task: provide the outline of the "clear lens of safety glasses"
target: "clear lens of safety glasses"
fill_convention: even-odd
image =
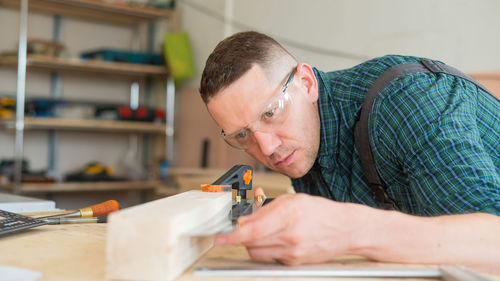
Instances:
[[[290,83],[294,77],[295,69],[290,75],[282,88],[261,113],[259,119],[253,122],[246,127],[227,136],[222,129],[221,133],[221,137],[231,146],[238,149],[247,149],[257,143],[252,132],[258,131],[265,132],[272,132],[278,129],[283,123],[289,115],[289,110],[292,100],[287,90]]]

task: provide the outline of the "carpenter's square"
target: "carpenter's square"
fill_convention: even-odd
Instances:
[[[199,267],[194,269],[194,276],[245,277],[317,277],[344,278],[348,277],[353,278],[435,278],[446,281],[489,281],[489,279],[475,272],[464,266],[456,265],[442,265],[437,268],[423,267],[414,267],[416,268],[406,267],[399,268],[393,267],[383,267],[379,266],[365,267],[359,266],[355,267],[341,266],[332,266],[323,268],[307,266],[296,266],[274,265],[258,265],[243,267]]]

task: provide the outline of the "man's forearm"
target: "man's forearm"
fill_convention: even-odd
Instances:
[[[372,210],[368,227],[372,230],[364,230],[358,240],[361,244],[355,246],[355,253],[380,261],[412,263],[453,264],[463,264],[481,270],[494,273],[500,273],[500,217],[494,215],[480,213],[434,217],[418,217],[392,211]]]

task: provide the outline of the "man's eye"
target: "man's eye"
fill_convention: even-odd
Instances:
[[[248,133],[247,131],[241,131],[243,132],[238,132],[240,133],[236,134],[236,138],[239,139],[243,139],[247,137]]]
[[[275,113],[275,109],[274,108],[270,110],[265,112],[264,115],[265,118],[268,119],[273,117]]]

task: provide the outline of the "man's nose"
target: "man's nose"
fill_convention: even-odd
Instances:
[[[281,141],[279,137],[274,133],[270,132],[266,132],[256,131],[257,132],[253,132],[254,137],[260,149],[265,156],[270,156],[276,149],[281,143]]]

